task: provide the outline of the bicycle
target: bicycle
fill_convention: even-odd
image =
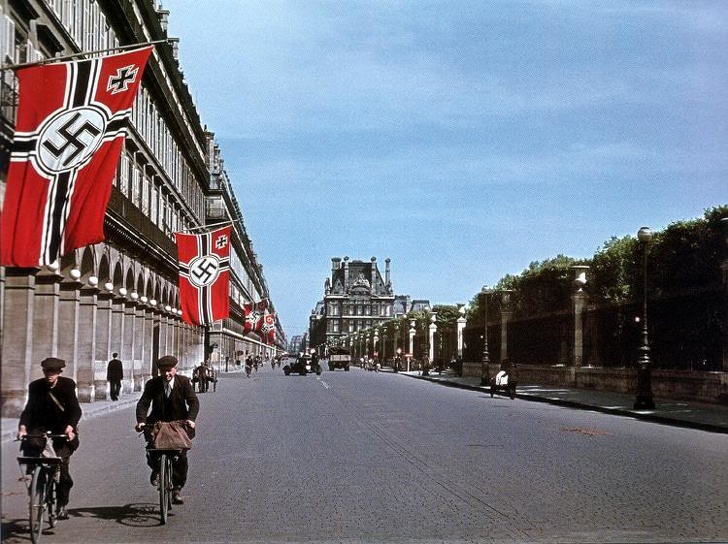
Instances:
[[[57,486],[59,479],[61,458],[57,457],[29,456],[24,455],[16,457],[21,468],[25,465],[25,475],[32,475],[28,484],[28,477],[24,478],[29,491],[29,521],[32,543],[37,544],[40,540],[46,515],[50,529],[54,527],[57,520]],[[34,434],[26,435],[17,440],[23,441],[33,438],[43,438],[47,441],[54,438],[69,438],[64,434],[53,434],[48,432],[41,434]]]
[[[159,452],[158,473],[158,486],[160,513],[161,523],[166,524],[169,511],[172,507],[172,500],[173,488],[172,478],[173,462],[177,456],[181,453],[181,450],[173,449],[153,449],[149,451]]]
[[[180,448],[165,448],[147,447],[147,453],[153,452],[158,454],[157,469],[157,480],[156,484],[159,498],[160,515],[161,523],[165,525],[171,508],[172,510],[174,485],[172,480],[173,470],[173,463],[183,450]]]

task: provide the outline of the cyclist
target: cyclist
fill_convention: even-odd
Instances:
[[[146,382],[143,393],[136,406],[136,430],[140,432],[144,430],[148,450],[153,448],[152,428],[156,421],[186,421],[190,438],[194,437],[195,422],[199,409],[199,402],[189,378],[177,373],[177,357],[166,355],[158,359],[157,365],[160,375]],[[181,490],[186,484],[188,468],[187,450],[182,450],[173,463],[172,483],[174,487],[172,500],[174,504],[183,504]],[[152,470],[150,481],[156,487],[158,476],[158,456],[147,450],[147,463]]]
[[[33,436],[49,431],[53,434],[65,434],[68,439],[52,438],[52,444],[57,456],[61,458],[60,469],[60,477],[57,489],[58,520],[68,519],[67,506],[73,481],[70,474],[70,457],[79,445],[78,431],[77,427],[82,414],[76,392],[76,384],[74,380],[60,376],[65,365],[65,360],[49,356],[40,363],[45,378],[37,379],[29,384],[27,403],[20,417],[17,438],[21,439],[27,435]],[[24,441],[23,449],[26,455],[39,455],[44,446],[33,440]]]

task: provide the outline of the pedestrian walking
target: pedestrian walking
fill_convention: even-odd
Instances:
[[[123,377],[123,367],[122,363],[118,358],[118,353],[112,353],[112,359],[108,362],[107,371],[107,380],[109,383],[110,399],[113,401],[118,401]]]
[[[137,432],[144,431],[147,442],[147,463],[152,470],[150,481],[155,487],[158,483],[158,457],[153,450],[153,441],[152,430],[156,422],[186,421],[188,434],[192,439],[195,434],[195,421],[199,411],[199,402],[189,378],[177,373],[178,358],[166,354],[156,362],[160,375],[146,382],[143,393],[136,406]],[[187,481],[188,465],[187,450],[183,450],[173,461],[173,504],[184,504],[181,492]]]
[[[67,507],[74,482],[70,474],[70,457],[79,446],[78,426],[82,413],[76,393],[76,384],[73,379],[60,376],[65,365],[65,360],[49,356],[40,363],[45,378],[37,379],[29,384],[27,403],[19,418],[18,439],[28,436],[24,449],[24,454],[32,456],[38,456],[45,446],[45,441],[40,445],[35,437],[49,431],[53,434],[59,435],[64,434],[67,438],[51,438],[55,455],[61,459],[59,480],[57,490],[58,520],[68,519]]]

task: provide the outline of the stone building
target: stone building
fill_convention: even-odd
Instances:
[[[138,390],[155,371],[154,360],[166,353],[176,354],[185,373],[207,356],[222,369],[227,358],[234,360],[235,352],[273,353],[257,336],[243,336],[243,303],[271,298],[213,134],[202,125],[177,59],[178,40],[166,36],[169,13],[151,0],[0,0],[0,60],[7,65],[158,40],[168,40],[155,45],[134,105],[105,220],[105,242],[81,248],[64,256],[55,266],[30,269],[0,268],[0,347],[3,416],[16,416],[24,404],[28,382],[41,376],[39,361],[50,355],[66,359],[65,375],[77,380],[79,397],[84,403],[107,397],[106,365],[113,352],[118,352],[124,365],[124,391]],[[231,317],[209,328],[187,325],[180,318],[175,231],[188,231],[231,220],[234,225],[231,256]],[[18,85],[12,70],[3,70],[0,85],[0,201],[4,200],[7,167],[18,103]],[[279,326],[277,338],[281,346],[286,342]]]
[[[309,330],[311,346],[317,346],[356,332],[379,325],[392,318],[395,298],[390,276],[390,259],[386,259],[384,277],[380,273],[375,256],[368,262],[357,260],[350,261],[348,257],[332,259],[331,277],[325,279],[324,290],[324,298],[311,313]]]

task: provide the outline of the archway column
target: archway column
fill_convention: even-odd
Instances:
[[[97,299],[96,321],[97,321],[95,346],[94,375],[95,398],[98,400],[108,398],[108,383],[106,380],[106,372],[107,364],[112,352],[111,343],[112,318],[113,306],[113,295],[108,292],[98,292]]]
[[[34,295],[36,287],[36,271],[25,269],[5,268],[4,307],[5,315],[3,337],[3,363],[0,367],[3,388],[2,401],[2,417],[18,417],[24,407],[28,382],[29,384],[33,362],[33,349]],[[12,353],[12,360],[8,355]]]
[[[79,357],[78,359],[79,317],[80,289],[82,283],[75,281],[64,281],[59,284],[59,304],[58,315],[59,323],[58,327],[62,333],[58,334],[57,347],[58,357],[66,361],[65,375],[72,378],[78,383]],[[79,388],[78,392],[79,400],[83,402],[90,402],[92,399],[86,390],[83,394]]]
[[[85,333],[78,335],[76,352],[78,364],[77,369],[77,382],[79,399],[88,402],[92,402],[97,399],[94,375],[94,367],[96,350],[97,322],[97,296],[99,289],[92,287],[81,287],[79,291],[78,316],[78,329]]]

